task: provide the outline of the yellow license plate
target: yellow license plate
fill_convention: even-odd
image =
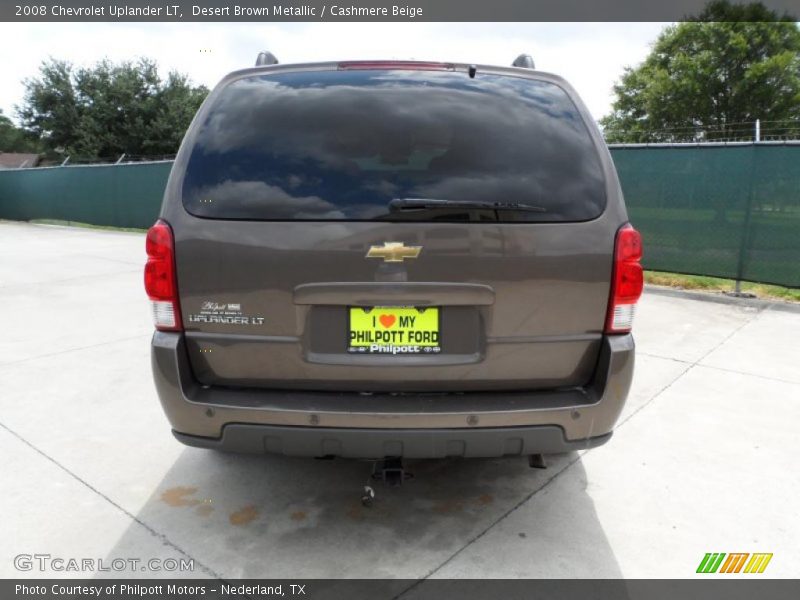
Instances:
[[[440,352],[439,319],[439,307],[418,308],[414,307],[349,307],[349,326],[348,353],[411,354],[431,354]]]

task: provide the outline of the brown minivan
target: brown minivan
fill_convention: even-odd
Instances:
[[[145,281],[157,330],[152,338],[152,364],[157,391],[176,437],[187,445],[225,450],[359,458],[533,455],[587,448],[607,442],[628,394],[634,365],[633,312],[642,290],[641,236],[630,226],[615,169],[598,128],[571,87],[559,77],[527,68],[424,62],[366,61],[288,65],[268,64],[231,73],[210,94],[188,130],[171,172],[159,220],[148,233]]]

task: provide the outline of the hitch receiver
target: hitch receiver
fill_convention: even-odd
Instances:
[[[376,480],[381,480],[387,485],[393,487],[398,487],[402,484],[404,480],[412,478],[413,474],[405,471],[401,458],[387,458],[380,461],[376,461],[373,466],[372,478]]]

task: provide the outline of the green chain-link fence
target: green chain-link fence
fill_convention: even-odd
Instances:
[[[117,227],[148,228],[158,216],[167,179],[172,165],[171,161],[110,165],[54,167],[0,171],[0,218],[15,220],[51,219]]]
[[[719,277],[800,287],[800,145],[764,143],[720,146],[708,145],[661,147],[612,146],[612,151],[625,195],[631,221],[642,232],[645,250],[644,266],[648,269]]]
[[[644,264],[646,269],[713,276],[800,287],[800,144],[709,145],[660,147],[616,146],[611,149],[622,183],[631,220],[642,233],[645,246]],[[157,217],[171,162],[64,167],[0,171],[0,218],[18,220],[53,219],[123,227],[147,228]]]

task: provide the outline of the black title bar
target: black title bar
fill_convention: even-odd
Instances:
[[[1,0],[0,5],[0,21],[41,22],[154,22],[158,21],[171,22],[356,22],[480,22],[631,21],[681,21],[702,11],[708,0],[393,0],[277,0],[24,0]],[[781,14],[800,15],[800,0],[760,0],[763,4]]]
[[[401,580],[262,580],[162,579],[117,580],[109,579],[60,579],[0,580],[0,598],[36,600],[48,599],[59,600],[95,599],[100,600],[273,600],[391,600],[646,600],[796,600],[800,595],[800,581],[712,575],[708,577],[690,580],[559,580],[555,579],[537,580]]]

